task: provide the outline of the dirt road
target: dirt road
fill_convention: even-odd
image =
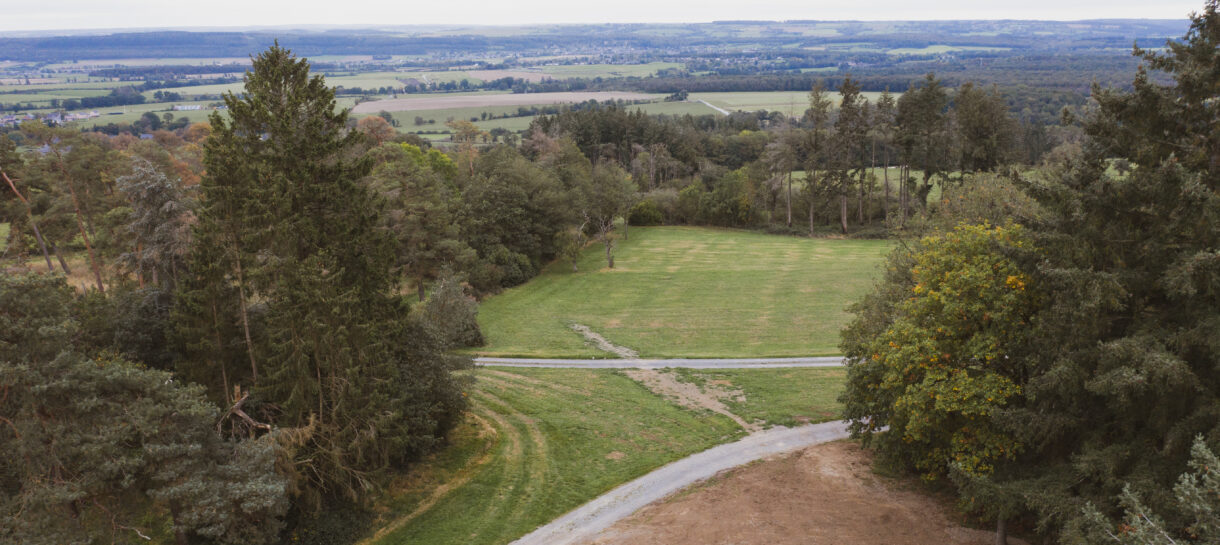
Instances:
[[[515,541],[512,545],[563,545],[584,542],[593,538],[600,532],[642,508],[696,483],[712,477],[722,471],[760,459],[847,437],[846,423],[842,420],[793,428],[775,428],[750,435],[736,442],[716,447],[672,463],[628,483],[622,485]]]

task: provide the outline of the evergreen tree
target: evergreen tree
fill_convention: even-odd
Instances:
[[[949,98],[945,89],[933,74],[929,73],[921,85],[913,85],[898,99],[896,116],[897,136],[905,165],[922,171],[922,181],[915,189],[920,206],[926,208],[928,195],[933,187],[932,178],[939,177],[943,180],[947,172],[953,165],[952,131],[949,122]],[[902,184],[910,184],[909,180],[904,174]]]
[[[215,431],[217,411],[197,386],[180,384],[167,372],[149,370],[114,357],[87,358],[72,345],[79,327],[72,313],[72,292],[60,276],[0,276],[0,498],[0,543],[69,543],[136,542],[155,532],[152,513],[169,512],[176,543],[185,544],[199,536],[224,544],[274,542],[287,506],[286,481],[274,472],[275,457],[270,438],[236,443],[223,440]]]
[[[189,280],[181,291],[180,332],[195,356],[185,366],[207,376],[219,363],[228,387],[248,378],[253,402],[280,432],[281,468],[292,480],[296,492],[311,505],[338,496],[357,499],[377,485],[384,470],[426,450],[454,423],[462,408],[459,382],[449,371],[469,361],[440,354],[443,344],[418,320],[408,319],[409,307],[399,296],[392,237],[384,228],[383,203],[362,181],[372,164],[366,159],[351,159],[364,136],[346,128],[348,111],[335,109],[334,93],[319,76],[310,76],[308,63],[276,45],[254,59],[243,96],[225,95],[230,119],[213,114],[205,161],[207,168]],[[238,332],[251,372],[230,374],[234,332]]]

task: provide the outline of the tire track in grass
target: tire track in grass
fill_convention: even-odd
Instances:
[[[487,442],[483,452],[476,458],[464,465],[457,473],[455,477],[436,487],[428,497],[409,513],[396,518],[381,528],[372,536],[361,541],[356,545],[368,545],[377,541],[405,526],[405,525],[430,509],[451,492],[467,484],[470,480],[481,472],[485,464],[490,461],[500,434],[484,417],[479,416],[478,411],[486,409],[475,404],[468,413],[468,417],[477,421],[481,430],[480,438],[486,438]]]
[[[514,409],[511,404],[487,391],[481,391],[478,395],[492,402],[509,409],[510,413],[503,418],[506,424],[511,420],[517,434],[520,457],[515,464],[517,479],[511,490],[512,498],[505,497],[496,507],[502,506],[506,501],[511,507],[506,517],[495,517],[500,526],[496,531],[494,542],[502,542],[517,536],[509,534],[511,524],[524,518],[545,489],[549,458],[546,440],[537,425],[536,420]],[[501,382],[501,387],[507,385]],[[523,435],[520,428],[524,428]]]

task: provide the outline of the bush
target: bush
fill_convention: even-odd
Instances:
[[[486,344],[477,321],[478,305],[474,298],[468,295],[464,285],[459,278],[449,275],[441,277],[423,308],[425,322],[436,330],[436,334],[447,349],[452,348],[481,346]]]
[[[663,216],[655,202],[648,199],[644,199],[631,208],[628,215],[628,221],[631,226],[651,226],[663,224]]]

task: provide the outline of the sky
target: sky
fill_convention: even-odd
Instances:
[[[847,20],[1009,19],[1069,20],[1109,18],[1184,19],[1188,13],[1202,9],[1203,1],[1095,0],[1004,0],[944,0],[932,2],[893,0],[844,1],[840,0],[567,0],[380,0],[210,0],[206,2],[177,2],[169,0],[59,0],[32,2],[25,0],[0,0],[0,31],[32,31],[66,29],[102,29],[164,27],[240,27],[253,26],[454,24],[509,25],[557,23],[706,22],[716,20],[788,20],[792,19]]]

